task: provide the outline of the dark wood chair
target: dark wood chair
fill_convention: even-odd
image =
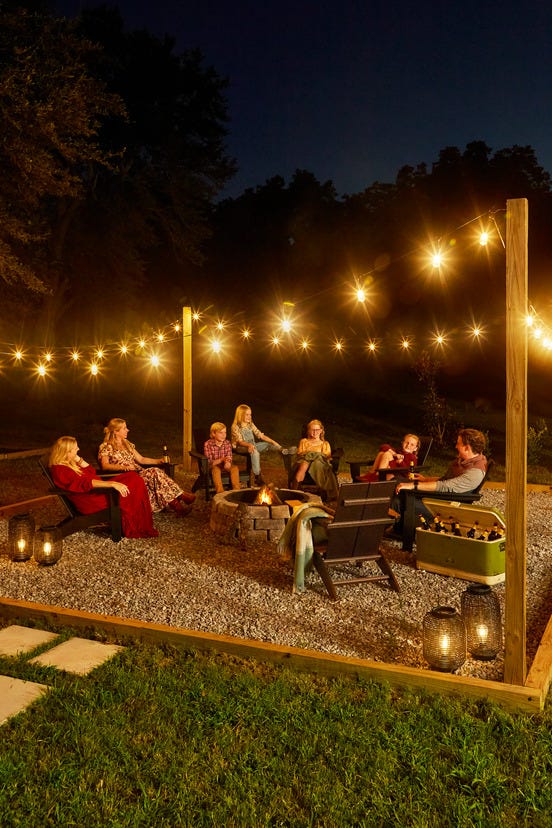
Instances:
[[[479,485],[473,491],[464,493],[436,492],[422,492],[414,490],[404,490],[400,491],[401,503],[401,513],[403,522],[402,535],[402,549],[411,553],[415,539],[418,511],[417,506],[424,497],[449,503],[464,503],[471,504],[481,499],[481,492],[486,482],[489,478],[489,474],[494,464],[494,460],[489,459],[484,477]]]
[[[64,537],[79,531],[104,525],[108,526],[113,541],[118,542],[122,539],[121,513],[119,503],[119,494],[114,488],[110,487],[103,488],[99,487],[94,487],[94,494],[103,493],[108,497],[108,507],[92,514],[80,514],[69,498],[70,493],[56,486],[52,478],[47,462],[47,458],[38,458],[39,465],[50,486],[49,493],[56,495],[67,513],[67,517],[58,525]]]
[[[395,591],[400,591],[400,587],[390,566],[380,549],[384,528],[393,522],[388,512],[395,485],[393,481],[384,482],[347,484],[340,486],[338,504],[334,518],[328,521],[318,518],[312,518],[312,528],[314,548],[313,563],[332,599],[337,600],[336,585],[384,581]],[[348,577],[332,578],[329,568],[354,564],[358,567],[355,573]],[[376,565],[379,571],[362,572],[361,567],[367,561]]]
[[[190,451],[189,454],[197,463],[198,475],[192,487],[192,493],[202,488],[207,502],[215,491],[215,489],[209,469],[209,463],[207,458],[203,452],[205,442],[209,439],[209,429],[201,428],[193,429],[193,434],[195,449]],[[245,468],[240,468],[239,476],[240,482],[245,482],[246,486],[250,485],[252,473],[251,464],[251,458],[249,453],[245,453],[233,451],[233,458],[236,465],[239,458],[245,459]],[[222,471],[222,476],[223,486],[230,488],[230,473]]]
[[[425,467],[427,460],[433,442],[433,438],[427,435],[420,435],[420,448],[418,452],[418,464],[414,470],[419,472]],[[362,467],[370,467],[374,464],[374,459],[361,459],[359,460],[347,460],[350,470],[351,477],[353,482],[360,476]],[[397,477],[408,473],[409,469],[395,469],[391,470]],[[380,479],[385,479],[385,475],[389,473],[389,470],[381,470],[380,475]]]

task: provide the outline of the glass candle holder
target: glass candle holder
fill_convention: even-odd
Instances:
[[[466,627],[463,619],[455,608],[447,606],[437,606],[424,616],[423,623],[423,651],[424,657],[432,669],[447,672],[451,672],[459,668],[466,660],[467,650]]]
[[[483,660],[491,660],[495,658],[502,647],[502,626],[499,600],[496,594],[489,585],[476,583],[469,586],[461,595],[461,613],[466,626],[467,636],[467,648],[473,658]]]
[[[61,530],[56,526],[44,526],[36,531],[34,549],[34,559],[40,565],[51,565],[56,563],[62,557],[62,537]]]
[[[13,515],[8,522],[8,555],[11,560],[16,562],[27,561],[32,557],[33,553],[35,526],[35,522],[33,516],[27,513]]]

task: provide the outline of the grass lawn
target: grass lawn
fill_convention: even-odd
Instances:
[[[23,659],[0,659],[2,673],[51,684],[54,689],[26,712],[3,725],[0,765],[0,821],[3,826],[77,825],[82,826],[357,826],[543,826],[551,824],[552,718],[549,705],[540,715],[509,714],[490,704],[414,694],[363,681],[327,679],[219,655],[211,656],[127,642],[128,648],[86,678],[26,664]]]

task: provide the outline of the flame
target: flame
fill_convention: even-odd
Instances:
[[[263,486],[259,491],[254,504],[263,505],[271,505],[274,501],[273,493],[268,486]]]
[[[277,491],[274,484],[270,483],[261,487],[254,501],[253,505],[282,505],[282,502],[278,495]]]

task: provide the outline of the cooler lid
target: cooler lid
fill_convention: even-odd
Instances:
[[[428,508],[434,516],[439,514],[444,522],[448,522],[449,517],[465,526],[469,524],[470,526],[477,521],[479,525],[482,529],[492,529],[493,523],[498,523],[500,527],[505,530],[506,527],[504,515],[498,510],[492,507],[481,506],[479,503],[469,504],[443,500],[433,500],[430,498],[422,498],[422,501]]]

